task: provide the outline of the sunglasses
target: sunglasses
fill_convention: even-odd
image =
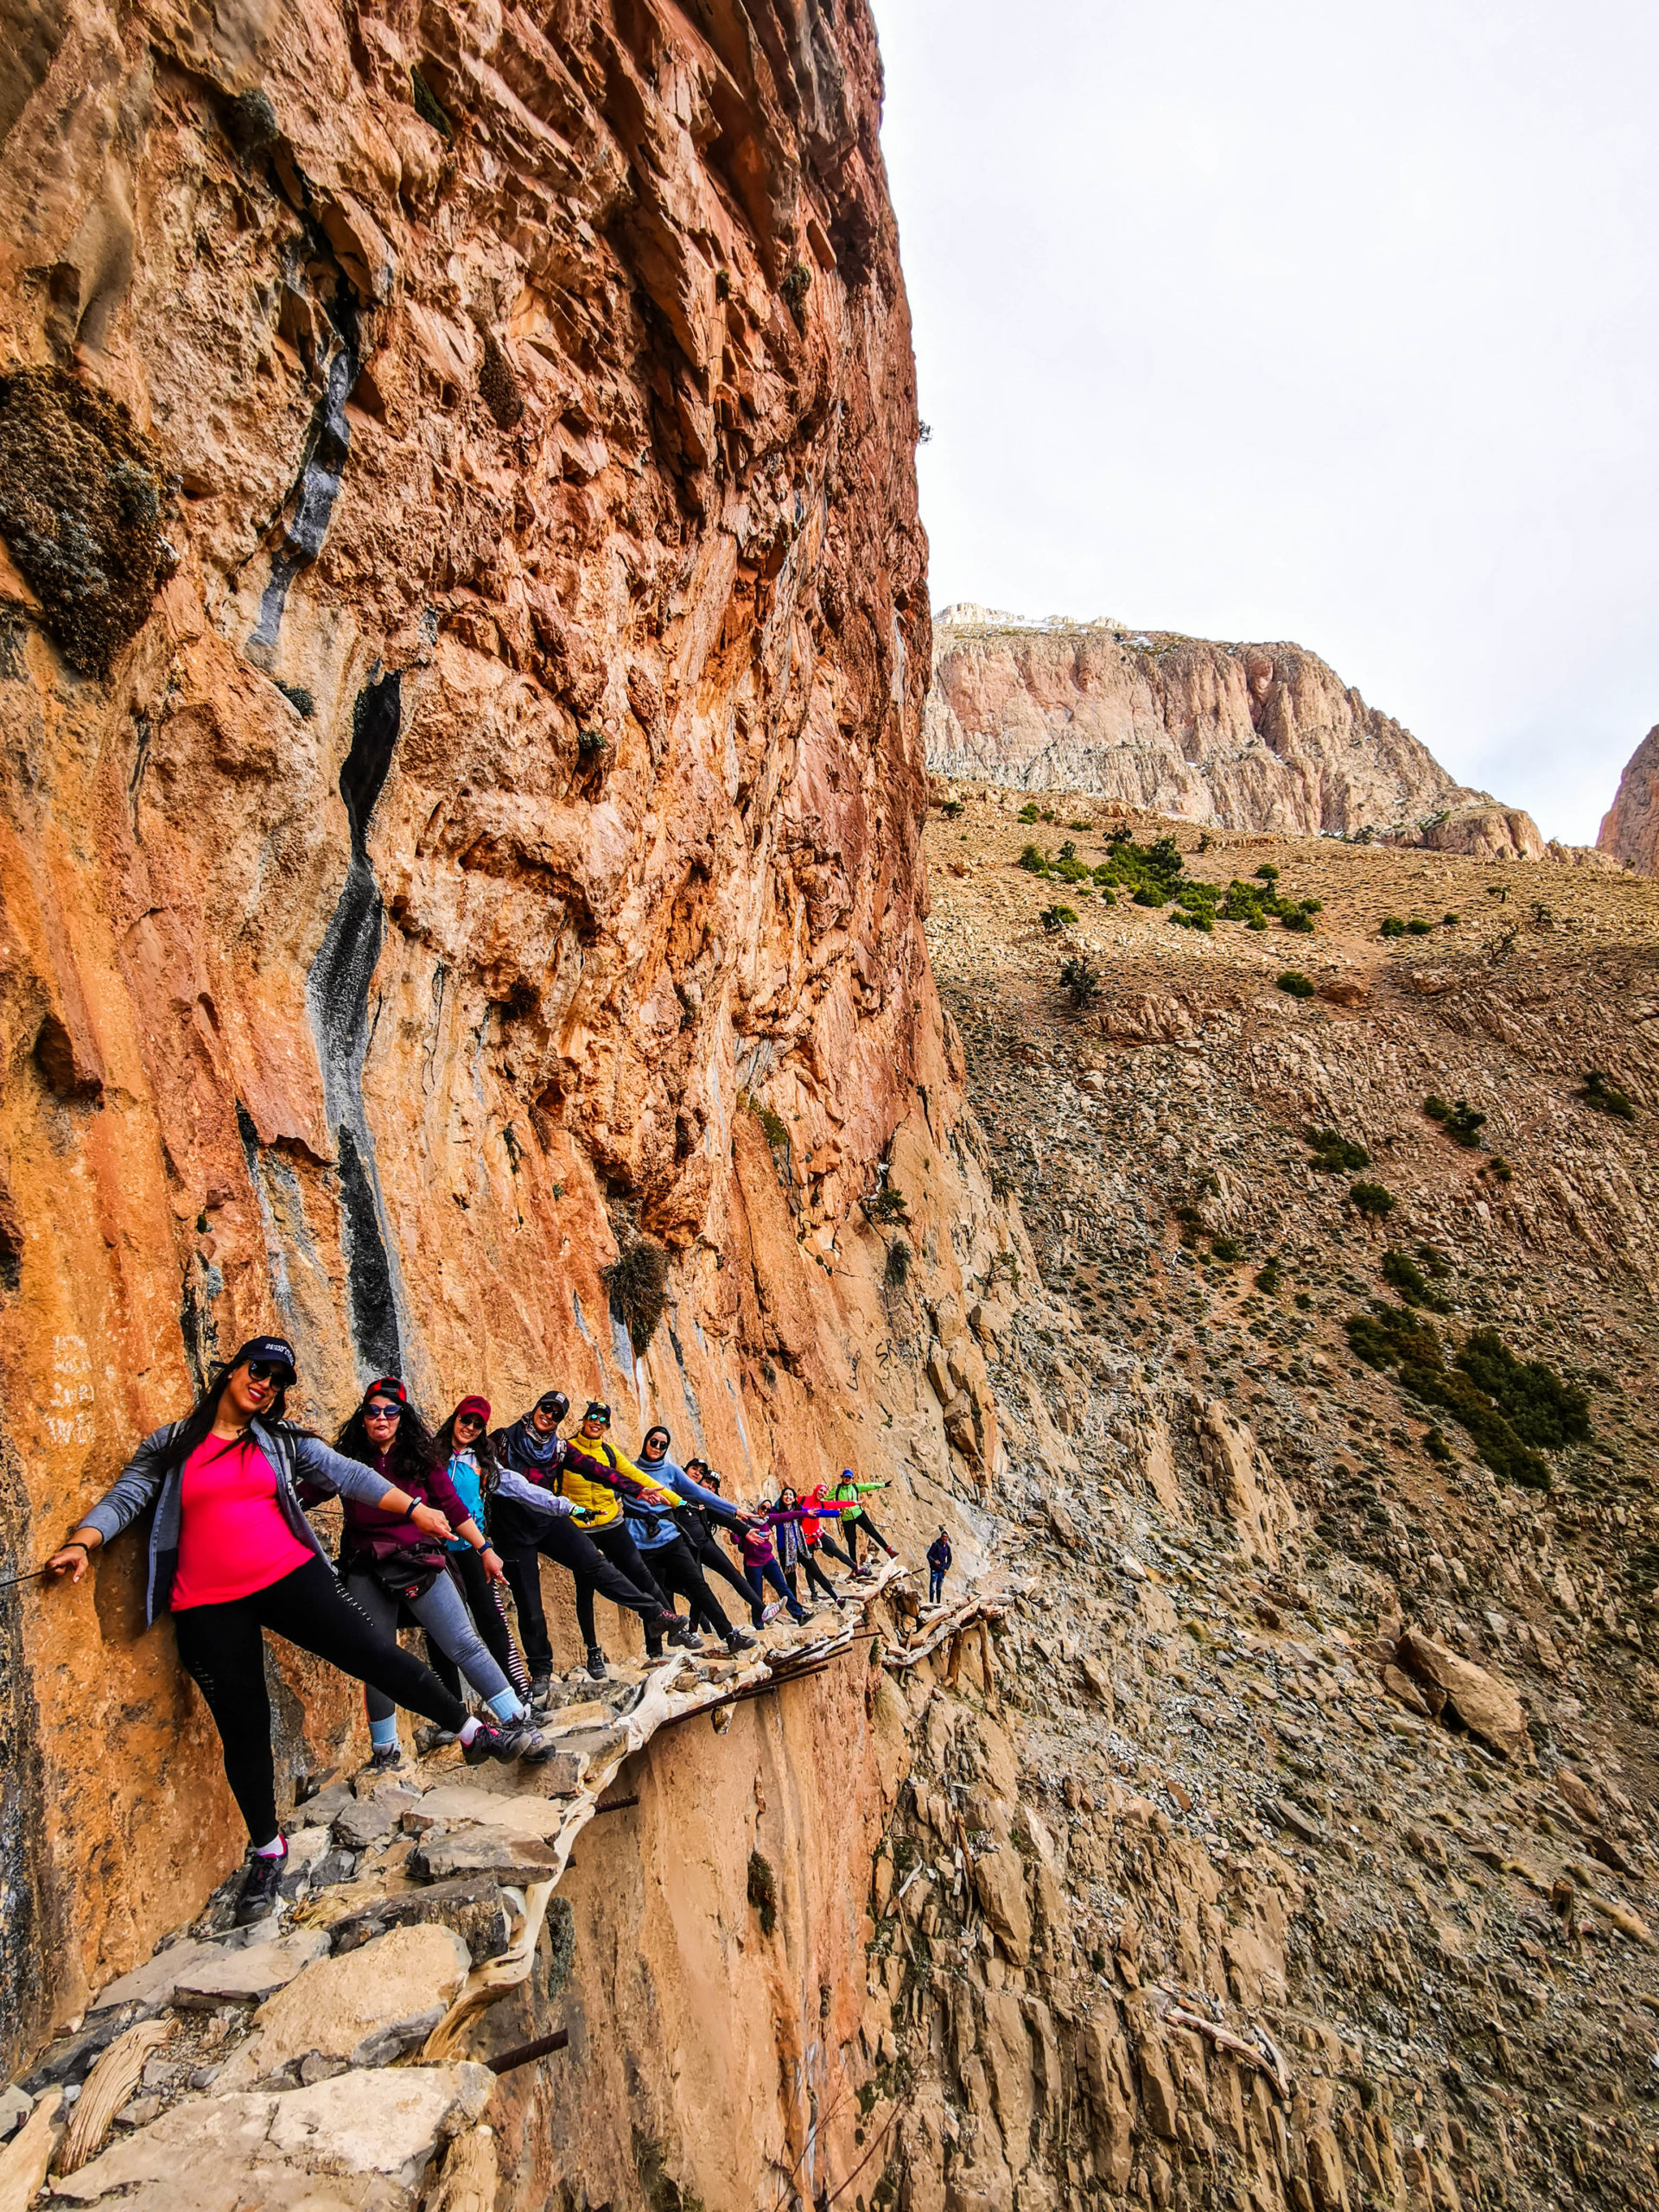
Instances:
[[[401,1420],[403,1408],[394,1404],[373,1403],[365,1408],[365,1418],[373,1421],[397,1421]]]
[[[275,1382],[283,1386],[293,1380],[292,1372],[284,1363],[266,1360],[252,1360],[246,1363],[246,1375],[252,1382]]]
[[[454,1427],[457,1431],[463,1427],[474,1428],[481,1428],[484,1425],[480,1418],[472,1414],[460,1414],[455,1417]]]

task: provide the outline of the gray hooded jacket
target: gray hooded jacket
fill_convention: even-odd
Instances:
[[[146,1438],[110,1490],[77,1523],[95,1529],[106,1544],[154,1503],[156,1508],[149,1535],[146,1604],[147,1623],[168,1608],[179,1553],[182,1468],[164,1472],[168,1447],[184,1424],[165,1424]],[[264,1424],[256,1418],[249,1422],[249,1433],[276,1472],[276,1503],[295,1535],[328,1563],[323,1547],[300,1504],[296,1484],[299,1476],[330,1495],[340,1494],[373,1504],[385,1496],[390,1484],[375,1470],[341,1454],[291,1423]]]

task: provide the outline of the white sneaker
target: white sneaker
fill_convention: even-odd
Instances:
[[[781,1601],[773,1601],[764,1607],[762,1616],[762,1627],[769,1626],[783,1609]]]

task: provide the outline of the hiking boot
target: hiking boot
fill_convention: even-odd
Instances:
[[[402,1764],[403,1756],[400,1745],[395,1742],[391,1745],[374,1748],[364,1770],[373,1774],[385,1773],[398,1768]]]
[[[598,1646],[588,1648],[586,1657],[586,1672],[594,1680],[601,1681],[608,1679],[605,1655]]]
[[[756,1648],[758,1644],[758,1639],[754,1634],[740,1627],[734,1627],[725,1639],[726,1649],[729,1654],[734,1656],[742,1651]]]
[[[529,1686],[526,1700],[531,1706],[547,1709],[552,1702],[552,1683],[550,1676],[544,1675],[533,1678]]]
[[[699,1652],[702,1649],[702,1639],[687,1622],[683,1622],[669,1633],[667,1642],[682,1649]]]
[[[467,1764],[480,1764],[491,1758],[505,1764],[520,1760],[537,1764],[551,1754],[552,1745],[525,1721],[512,1721],[495,1727],[486,1724],[462,1752]]]
[[[260,1855],[250,1850],[235,1910],[235,1923],[238,1926],[251,1925],[269,1917],[278,1909],[280,1885],[289,1866],[289,1854],[286,1849],[278,1856]]]

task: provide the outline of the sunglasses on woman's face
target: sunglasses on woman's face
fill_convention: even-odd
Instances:
[[[289,1380],[289,1370],[280,1363],[264,1360],[256,1360],[246,1363],[246,1373],[249,1380],[256,1383],[272,1382],[281,1385]]]
[[[456,1418],[454,1427],[458,1434],[461,1430],[475,1431],[480,1429],[483,1425],[479,1417],[468,1415],[461,1415]]]
[[[366,1419],[376,1421],[397,1421],[401,1419],[402,1408],[395,1405],[378,1403],[369,1405],[365,1411]]]

